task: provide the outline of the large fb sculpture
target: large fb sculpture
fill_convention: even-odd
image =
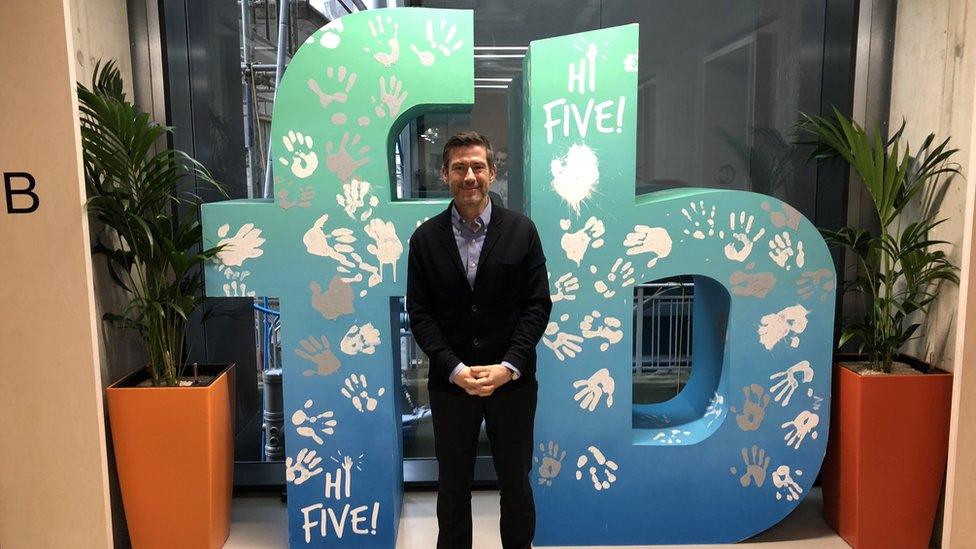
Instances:
[[[540,230],[549,262],[555,311],[539,349],[540,390],[534,475],[539,518],[536,542],[541,545],[720,542],[741,540],[782,520],[809,490],[823,458],[827,427],[834,271],[819,233],[791,207],[770,197],[741,192],[696,189],[664,192],[634,199],[637,25],[533,42],[526,63],[524,120],[527,208]],[[207,245],[225,245],[207,274],[207,294],[221,296],[279,296],[281,309],[290,541],[291,545],[393,547],[402,499],[399,375],[392,366],[397,339],[390,320],[390,297],[404,295],[407,240],[417,224],[446,207],[445,202],[393,200],[391,140],[408,120],[424,112],[468,108],[473,101],[472,13],[452,10],[401,9],[352,14],[317,31],[293,58],[278,91],[272,129],[275,181],[274,200],[207,204],[203,217]],[[694,275],[694,370],[685,390],[666,404],[634,406],[631,396],[633,285],[681,274]]]

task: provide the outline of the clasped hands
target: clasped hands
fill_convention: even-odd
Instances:
[[[454,383],[466,391],[469,395],[485,397],[489,396],[500,386],[511,380],[513,374],[511,370],[500,364],[478,366],[466,366],[455,376]]]

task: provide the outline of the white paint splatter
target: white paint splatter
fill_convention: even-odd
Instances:
[[[575,144],[570,146],[566,156],[556,158],[551,162],[552,184],[553,188],[574,210],[579,216],[581,203],[591,196],[599,180],[599,161],[593,150],[585,144]]]

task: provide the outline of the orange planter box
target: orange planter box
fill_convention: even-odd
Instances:
[[[233,365],[217,367],[207,374],[219,374],[210,385],[199,387],[133,387],[133,377],[123,380],[107,389],[108,409],[118,473],[130,538],[134,548],[220,548],[229,535],[233,464]]]
[[[890,375],[862,376],[835,363],[834,369],[830,434],[822,475],[825,520],[849,544],[856,549],[915,549],[928,547],[946,466],[952,385],[952,374],[940,371],[924,375]]]

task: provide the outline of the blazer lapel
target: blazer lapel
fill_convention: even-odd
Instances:
[[[462,264],[457,244],[451,224],[451,211],[450,213],[451,204],[449,204],[448,209],[443,212],[439,221],[440,229],[438,239],[445,248],[453,262],[459,273],[465,280],[465,286],[467,286],[467,275]]]
[[[499,202],[490,195],[492,200],[492,211],[491,218],[482,249],[479,257],[477,274],[475,278],[475,288],[477,288],[487,260],[494,246],[499,240],[502,235],[502,226],[506,212]]]

